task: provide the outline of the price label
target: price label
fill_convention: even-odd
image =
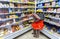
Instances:
[[[47,18],[49,17],[47,16],[46,16]]]
[[[18,2],[18,0],[15,0],[15,2]]]
[[[49,0],[52,1],[54,0]]]
[[[46,6],[43,7],[46,8]]]
[[[17,25],[19,22],[16,22]]]
[[[12,14],[16,14],[13,12],[9,13]]]
[[[34,12],[34,10],[31,11]]]
[[[28,27],[25,27],[26,30]]]
[[[59,5],[56,5],[56,7],[59,7]]]
[[[54,34],[51,32],[49,32],[49,34]]]
[[[10,2],[13,2],[13,0],[10,0]]]
[[[28,4],[36,4],[33,2],[28,2]]]

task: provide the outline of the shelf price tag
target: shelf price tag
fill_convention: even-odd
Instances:
[[[59,7],[57,4],[56,7]]]
[[[48,19],[48,16],[44,16],[47,17]]]
[[[15,2],[18,2],[18,0],[15,0]]]
[[[16,14],[13,12],[9,13],[12,14]]]
[[[19,22],[16,22],[17,25]]]
[[[42,6],[45,8],[46,8],[46,6]]]
[[[13,0],[10,0],[10,2],[13,2]]]
[[[37,12],[44,12],[41,10],[37,10]]]
[[[28,4],[36,4],[33,2],[28,2]]]
[[[54,0],[49,0],[52,1]]]
[[[49,32],[49,34],[54,34],[51,32]]]

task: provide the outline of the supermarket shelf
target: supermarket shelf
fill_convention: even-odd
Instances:
[[[0,7],[1,8],[3,8],[6,9],[4,8],[8,9],[10,7]]]
[[[18,22],[13,22],[13,23],[8,25],[4,25],[0,26],[0,28],[4,27],[9,26],[16,24],[18,24],[25,21],[33,19],[31,16],[30,18],[26,20],[22,20]],[[21,16],[20,19],[22,18]]]
[[[33,17],[31,17],[25,20],[21,20],[20,22],[22,22],[33,19]],[[20,20],[22,18],[21,16]]]
[[[55,17],[51,16],[48,16],[48,18],[50,18],[60,20],[60,18]],[[45,15],[45,17],[46,17],[46,16]]]
[[[33,11],[23,11],[19,12],[12,12],[8,14],[17,14],[18,13],[19,14],[25,12],[35,12]]]
[[[14,8],[13,9],[15,8],[19,8],[20,9],[19,7],[0,7],[1,8],[5,8],[3,9],[8,8],[6,9],[10,8]],[[29,8],[33,8],[31,7],[26,7]],[[22,9],[23,9],[22,7],[21,10]]]
[[[49,11],[43,11],[43,13],[54,13],[54,14],[59,12]]]
[[[16,18],[8,18],[0,20],[1,21],[7,21],[13,19],[18,19]],[[18,18],[20,18],[19,16]]]
[[[40,7],[35,7],[38,9],[42,9],[44,7],[42,6]]]
[[[13,14],[21,14],[23,12],[11,12],[9,13],[0,13],[0,15],[4,15]]]
[[[0,13],[0,15],[5,15],[10,13]]]
[[[8,18],[0,20],[1,21],[5,21],[13,19],[18,19],[16,18]],[[23,17],[18,17],[19,19]]]
[[[10,14],[21,14],[23,12],[9,12],[11,13],[7,13]]]
[[[14,3],[25,4],[30,4],[33,5],[31,4],[35,5],[35,3],[33,2],[12,2],[10,3]]]
[[[13,19],[14,18],[7,18],[0,20],[1,21],[5,21]]]
[[[48,13],[49,12],[43,11],[41,11],[37,10],[36,12],[44,13]]]
[[[50,6],[42,6],[40,7],[35,7],[37,8],[41,8],[39,9],[46,8],[60,8],[60,6],[52,6],[54,7]]]
[[[15,18],[9,18],[1,19],[0,21],[7,21],[13,19],[21,18],[23,17],[19,17]],[[9,14],[16,14],[18,12],[13,12],[15,13],[5,13],[6,15]],[[1,12],[0,15],[4,15],[4,13],[2,14]],[[21,13],[20,11],[19,14]]]
[[[20,21],[18,22],[14,22],[8,25],[4,25],[0,26],[0,28],[13,25],[15,24],[18,24],[24,21]]]
[[[29,7],[23,8],[19,7],[21,8],[17,7],[9,7],[11,8],[15,9],[13,8],[24,9],[33,8],[35,7]]]
[[[9,0],[8,1],[0,0],[0,2],[9,2]]]
[[[31,4],[35,5],[35,3],[33,2],[25,2],[13,1],[4,1],[0,0],[0,2],[6,2],[15,3],[26,4]]]
[[[31,4],[35,5],[35,2],[18,2],[16,3],[25,4]]]
[[[21,8],[19,7],[9,7],[12,8]]]
[[[22,13],[23,9],[27,10],[27,11],[24,12],[34,12],[34,10],[31,10],[31,11],[28,10],[27,9],[33,8],[32,9],[35,9],[35,7],[34,6],[35,6],[35,2],[28,2],[28,1],[27,2],[20,2],[20,0],[18,1],[17,0],[14,0],[14,1],[13,0],[0,0],[1,4],[3,7],[0,7],[0,9],[6,9],[6,11],[7,13],[4,13],[4,10],[2,10],[3,11],[3,13],[0,13],[0,15],[13,15],[14,14],[15,15],[15,14],[20,14],[20,13],[23,14],[23,12]],[[32,29],[31,25],[27,26],[27,27],[23,28],[20,30],[15,32],[11,32],[11,31],[9,31],[9,34],[5,35],[3,37],[0,37],[0,39],[12,39],[28,31],[29,30]],[[16,18],[5,18],[5,19],[2,19],[0,21],[4,21],[4,22],[9,21],[9,20],[14,19],[15,20],[16,19],[16,21],[18,21],[18,22],[14,22],[14,21],[12,23],[7,23],[5,25],[1,25],[0,28],[4,28],[4,27],[10,28],[11,27],[11,25],[20,24],[25,21],[30,20],[34,18],[28,18],[29,19],[19,20],[19,19],[23,18],[24,16],[21,16],[21,17],[16,17],[19,18],[19,19],[16,19]],[[21,5],[31,5],[31,7],[30,6],[29,7],[11,7],[12,5],[21,4]],[[17,12],[17,11],[20,11],[20,9],[22,10],[21,12]],[[12,3],[11,6],[9,6],[11,2]],[[10,12],[10,11],[16,11],[16,12]],[[4,5],[9,5],[4,7]],[[32,5],[34,5],[33,7]],[[19,10],[17,10],[18,8]],[[13,9],[16,9],[16,10]],[[6,4],[5,3],[6,3]],[[17,5],[18,6],[18,5]],[[19,16],[20,16],[20,15]],[[18,20],[19,20],[19,21]]]
[[[0,26],[0,28],[4,27],[13,25],[19,23],[17,22],[7,25],[4,25]]]
[[[48,11],[44,11],[40,13],[45,13],[50,14],[51,13],[56,14],[60,14],[60,12]],[[41,11],[37,11],[35,12],[39,12]]]
[[[60,24],[52,21],[44,20],[44,21],[53,25],[55,25],[59,27],[60,27]]]
[[[42,7],[45,8],[60,8],[60,6],[52,6],[54,7],[50,6],[46,6],[48,7],[44,6]]]
[[[0,26],[0,28],[8,26],[10,26],[17,23],[17,22],[7,25],[4,25]]]
[[[26,7],[29,8],[36,8],[34,7]],[[23,9],[22,7],[21,9]],[[26,8],[25,7],[25,9],[26,9]]]
[[[27,12],[35,12],[33,11],[22,11],[22,13]]]
[[[2,38],[4,39],[12,39],[26,32],[31,29],[32,29],[31,26],[27,26],[29,27],[26,27],[20,30],[10,34],[5,36],[5,37]]]
[[[43,3],[54,2],[58,0],[53,0],[55,1],[45,1],[39,2],[36,4]]]
[[[44,28],[44,29],[40,31],[49,37],[49,38],[54,39],[60,39],[60,36],[59,36],[48,30]]]
[[[13,12],[16,13],[23,13],[21,12]]]

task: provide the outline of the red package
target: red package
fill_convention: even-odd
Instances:
[[[36,29],[42,30],[44,26],[43,20],[42,20],[32,23],[32,28],[36,30],[38,30]]]

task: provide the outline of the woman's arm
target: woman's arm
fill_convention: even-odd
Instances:
[[[35,19],[40,20],[40,17],[36,14],[35,13],[33,14],[34,18],[37,18]]]

